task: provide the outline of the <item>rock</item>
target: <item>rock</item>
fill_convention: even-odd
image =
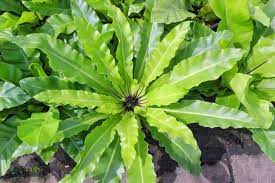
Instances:
[[[231,182],[230,172],[228,166],[223,162],[221,161],[213,165],[205,165],[202,167],[201,174],[204,178],[205,179],[209,181],[207,182],[214,183],[231,183],[232,181]]]
[[[231,156],[231,165],[235,182],[238,183],[274,183],[275,181],[275,164],[266,157],[267,156],[263,154],[253,155],[248,155],[245,154],[241,155],[235,155]]]
[[[199,176],[194,176],[189,173],[183,169],[177,167],[175,171],[171,172],[167,172],[162,175],[163,176],[158,177],[157,182],[162,183],[181,183],[185,182],[188,183],[211,183],[201,175]]]

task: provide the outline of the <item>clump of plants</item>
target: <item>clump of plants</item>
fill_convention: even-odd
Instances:
[[[152,136],[179,165],[197,176],[200,172],[200,150],[188,124],[195,123],[205,127],[236,128],[248,128],[253,134],[253,138],[271,160],[275,161],[275,138],[274,107],[272,103],[275,99],[275,77],[274,0],[265,1],[257,0],[214,0],[127,0],[123,1],[111,0],[1,0],[0,5],[0,158],[0,174],[4,175],[13,160],[22,155],[35,152],[47,163],[59,147],[63,148],[77,164],[70,174],[60,182],[83,182],[88,176],[99,182],[119,182],[124,172],[128,182],[156,182],[156,177],[152,157],[148,152],[148,145],[145,139],[145,131]]]

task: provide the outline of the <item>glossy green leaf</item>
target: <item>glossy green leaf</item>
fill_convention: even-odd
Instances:
[[[185,101],[171,105],[162,109],[169,114],[174,116],[178,119],[182,119],[188,123],[198,123],[203,126],[214,128],[215,127],[226,128],[230,127],[239,128],[257,128],[262,127],[246,113],[233,108],[215,104],[216,103],[210,103],[197,100],[193,101]]]
[[[18,146],[12,155],[12,159],[13,161],[22,156],[26,154],[30,154],[36,151],[37,148],[33,146],[31,146],[27,144],[24,142],[22,142],[22,143],[18,145]],[[19,138],[19,142],[21,142],[20,140]]]
[[[0,81],[0,111],[2,111],[4,109],[15,107],[23,104],[29,100],[30,98],[22,89],[11,83],[5,82]]]
[[[263,77],[275,77],[275,72],[273,68],[275,67],[275,56],[273,56],[273,57],[268,60],[267,60],[261,65],[255,69],[250,72],[250,74],[257,74],[262,76]]]
[[[39,151],[49,146],[52,138],[54,137],[57,131],[59,125],[58,112],[56,109],[52,108],[47,112],[45,113],[33,113],[31,117],[29,119],[23,120],[21,124],[18,128],[18,135],[21,140],[27,144],[33,147],[35,147],[35,149]]]
[[[137,14],[141,12],[144,8],[145,4],[144,2],[140,2],[142,3],[130,4],[129,8],[128,15],[129,16],[133,14]]]
[[[99,18],[94,10],[89,6],[85,0],[72,0],[71,3],[72,15],[73,13],[74,18],[78,21],[83,21],[92,26],[95,27],[99,26],[101,23]]]
[[[64,178],[61,182],[72,183],[79,182],[83,182],[87,176],[91,175],[95,169],[100,159],[104,152],[114,139],[115,131],[114,127],[120,119],[120,115],[115,115],[108,119],[109,120],[104,121],[102,125],[97,127],[91,132],[86,137],[84,145],[84,149],[81,153],[81,159],[80,161],[72,171],[71,174]]]
[[[112,25],[115,31],[117,37],[119,41],[116,53],[116,56],[118,60],[118,65],[119,71],[125,82],[127,88],[128,85],[129,87],[129,83],[133,76],[133,60],[132,62],[133,56],[133,48],[134,50],[133,41],[133,37],[131,29],[128,21],[126,17],[121,11],[121,10],[113,5],[109,5],[111,6],[108,6],[108,16],[112,18],[113,22]]]
[[[135,144],[137,143],[138,139],[138,124],[134,114],[130,113],[126,113],[122,118],[122,119],[118,124],[116,128],[120,138],[121,154],[122,158],[127,169],[130,169],[134,160],[135,160],[136,155]]]
[[[86,53],[93,61],[96,64],[98,73],[106,74],[117,90],[119,91],[119,87],[122,86],[122,79],[119,73],[115,60],[111,54],[109,49],[106,43],[104,38],[107,34],[102,34],[98,31],[96,26],[100,26],[99,19],[94,10],[88,6],[85,0],[72,0],[71,3],[72,9],[72,13],[74,17],[76,28],[80,41],[83,46]]]
[[[23,13],[22,11],[21,17],[19,19],[17,24],[30,23],[34,23],[38,21],[38,17],[37,16],[34,12],[30,12],[24,11]]]
[[[214,32],[210,27],[204,24],[202,24],[198,22],[193,22],[193,25],[191,25],[192,33],[192,37],[193,35],[194,39],[197,39],[201,37],[205,37],[208,36]]]
[[[271,26],[274,30],[275,27],[274,22],[275,18],[275,14],[274,10],[275,6],[275,2],[274,0],[270,0],[265,4],[263,9],[265,13],[271,20]]]
[[[2,31],[9,28],[15,28],[17,25],[17,23],[19,19],[20,18],[10,13],[6,12],[1,15],[0,16],[0,31]]]
[[[249,10],[250,14],[253,19],[258,21],[262,23],[265,26],[269,27],[270,25],[271,20],[270,19],[265,13],[261,7],[256,5],[257,4],[249,3],[248,6],[249,6]]]
[[[253,133],[252,137],[255,142],[259,145],[261,149],[269,158],[270,159],[274,162],[275,162],[275,125],[274,120],[272,126],[268,129],[253,129],[252,132]]]
[[[166,114],[163,109],[157,108],[148,108],[145,114],[143,114],[150,126],[155,127],[159,130],[157,131],[161,133],[166,133],[172,138],[178,138],[182,139],[183,142],[189,145],[195,149],[199,149],[198,148],[195,138],[194,138],[191,130],[183,123],[176,120],[176,118]]]
[[[271,38],[268,38],[262,37],[258,42],[253,48],[253,52],[250,57],[247,61],[247,66],[248,70],[253,71],[250,73],[257,73],[257,68],[258,68],[265,65],[265,64],[270,65],[273,59],[274,61],[275,53],[274,51],[275,47],[275,40]],[[265,76],[266,73],[261,73]]]
[[[199,55],[191,57],[181,62],[173,68],[171,72],[163,75],[150,87],[147,96],[147,101],[146,105],[167,105],[171,103],[176,102],[186,94],[186,90],[188,90],[195,86],[197,86],[205,81],[217,79],[219,77],[226,71],[230,70],[236,63],[236,62],[242,58],[243,51],[239,49],[229,48],[228,49],[218,50],[213,51],[205,52]],[[169,90],[175,92],[174,96],[167,99],[164,91]]]
[[[255,86],[255,92],[264,98],[270,101],[275,101],[275,78],[265,78],[267,79],[263,79],[260,83]]]
[[[215,101],[217,104],[222,105],[229,107],[238,109],[240,106],[240,102],[236,96],[237,95],[232,94],[231,95],[221,96],[217,96]]]
[[[86,58],[78,52],[74,50],[68,45],[61,41],[50,36],[46,34],[31,34],[27,36],[23,36],[11,37],[10,40],[20,46],[31,48],[38,48],[46,54],[49,59],[50,64],[51,68],[63,74],[72,80],[81,83],[86,84],[93,88],[102,93],[112,93],[112,88],[111,84],[104,76],[97,73],[95,69],[90,60]]]
[[[188,12],[186,7],[184,3],[184,1],[178,0],[169,0],[171,1],[163,0],[157,0],[152,10],[152,20],[155,22],[162,23],[166,23],[166,24],[178,22],[182,21],[188,18],[192,18],[196,16],[190,12]]]
[[[78,90],[47,90],[49,91],[42,92],[34,96],[35,99],[42,102],[50,104],[61,105],[68,105],[72,106],[93,108],[98,107],[97,111],[105,113],[106,112],[111,114],[117,113],[121,111],[121,107],[118,104],[118,103],[117,99],[110,96],[103,95],[86,91]]]
[[[252,21],[250,17],[250,12],[249,12],[247,0],[235,0],[233,4],[231,0],[210,0],[209,2],[215,13],[220,19],[221,17],[221,21],[219,24],[219,30],[223,30],[227,29],[233,32],[234,36],[233,38],[234,42],[237,46],[242,48],[248,50],[251,42],[252,41],[253,31],[253,26]]]
[[[163,31],[163,26],[155,22],[151,22],[151,11],[154,4],[155,0],[147,0],[145,6],[146,6],[145,15],[145,20],[143,24],[141,35],[141,45],[138,51],[137,56],[136,63],[135,61],[134,76],[139,80],[140,80],[144,71],[148,56],[152,53],[152,51],[156,48],[160,41],[160,36],[162,35]]]
[[[115,182],[119,183],[122,176],[122,174],[124,171],[124,169],[120,152],[121,149],[119,143],[119,138],[117,137],[105,151],[99,161],[98,165],[95,170],[93,174],[93,179],[96,180],[101,183],[110,182]]]
[[[19,81],[23,76],[23,74],[21,70],[16,67],[12,65],[1,62],[0,63],[0,69],[1,67],[0,74],[0,79],[1,79],[8,82],[15,83],[15,84],[19,82]]]
[[[127,180],[129,183],[133,183],[137,182],[142,183],[151,183],[156,182],[156,175],[154,171],[154,165],[152,161],[152,157],[148,152],[148,146],[145,140],[145,136],[141,130],[139,130],[138,141],[138,142],[135,147],[136,149],[137,154],[132,166],[131,167],[127,172]]]
[[[0,3],[0,10],[3,11],[10,11],[14,12],[18,14],[22,14],[20,13],[25,9],[23,5],[19,2],[21,1],[15,0],[1,0]]]
[[[165,150],[170,156],[173,159],[183,168],[187,169],[188,170],[192,173],[198,175],[200,171],[200,157],[201,153],[199,149],[195,149],[191,146],[190,145],[185,143],[181,138],[171,138],[168,134],[164,133],[158,133],[157,128],[151,127],[149,127],[151,133],[153,138],[159,142],[160,146],[165,148]]]
[[[231,32],[226,30],[225,31],[217,32],[211,34],[205,37],[201,37],[187,44],[183,49],[179,50],[175,58],[173,59],[172,64],[175,65],[184,59],[188,58],[189,57],[201,54],[205,52],[214,50],[219,49],[223,49],[227,48],[232,39],[233,36]]]
[[[137,53],[141,46],[141,31],[142,25],[145,23],[142,21],[137,21],[130,19],[128,19],[128,20],[131,30],[133,37],[133,45],[134,57],[136,57]]]
[[[91,112],[89,113],[81,116],[69,118],[65,120],[60,121],[58,129],[52,141],[55,142],[60,142],[65,138],[70,138],[84,130],[88,130],[93,124],[108,117],[108,115],[104,114],[100,114],[93,112]]]
[[[29,70],[29,66],[33,63],[40,63],[40,62],[39,58],[40,54],[37,50],[32,49],[28,49],[24,48],[24,49],[21,48],[16,45],[9,42],[2,42],[4,43],[0,43],[0,51],[4,62],[15,66],[24,71],[28,72]],[[5,39],[7,39],[10,37],[5,35]]]
[[[49,147],[45,149],[44,149],[40,152],[38,153],[39,157],[43,160],[45,164],[48,164],[52,159],[54,155],[58,150],[58,146],[56,145],[54,145]]]
[[[211,7],[217,16],[221,18],[224,16],[225,16],[225,1],[221,0],[209,0],[209,3]]]
[[[82,152],[84,145],[84,140],[79,136],[72,136],[74,137],[64,139],[61,145],[62,147],[65,151],[74,161],[78,163],[79,162],[81,158],[80,153]]]
[[[61,13],[61,14],[54,15],[47,19],[46,23],[40,28],[40,32],[42,33],[46,33],[56,37],[61,33],[70,34],[75,30],[75,25],[72,16],[65,14]]]
[[[36,2],[23,0],[22,2],[24,5],[25,6],[32,11],[40,13],[42,15],[49,16],[51,15],[63,13],[68,14],[70,13],[70,4],[69,0],[53,0],[50,2]]]
[[[16,118],[11,118],[5,122],[0,124],[0,132],[1,130],[0,137],[0,157],[1,161],[0,168],[0,176],[3,176],[9,168],[12,161],[12,155],[21,143],[18,137],[17,136],[17,128],[18,122],[14,119]]]
[[[69,81],[62,79],[60,79],[54,76],[47,76],[45,77],[31,77],[23,79],[20,82],[20,87],[26,91],[29,95],[34,96],[41,92],[44,92],[48,90],[66,90],[72,89],[70,90],[76,89],[76,85],[73,83]]]
[[[180,45],[184,40],[186,35],[188,32],[190,28],[190,22],[184,22],[177,26],[171,31],[169,33],[153,51],[147,60],[147,62],[142,79],[141,78],[141,83],[146,87],[148,86],[150,82],[154,80],[163,73],[163,71],[169,64],[170,60],[174,57],[177,50]]]
[[[250,84],[253,80],[253,77],[245,74],[237,73],[233,78],[230,83],[230,85],[233,90],[238,98],[245,107],[249,115],[255,119],[260,127],[265,128],[269,128],[271,124],[274,117],[270,111],[270,109],[271,103],[265,100],[260,99],[251,89],[250,91]]]
[[[31,63],[29,68],[31,71],[34,77],[41,77],[39,76],[44,77],[48,76],[47,75],[44,70],[43,68],[44,67],[37,63]]]

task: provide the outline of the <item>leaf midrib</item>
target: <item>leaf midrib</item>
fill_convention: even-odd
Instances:
[[[112,163],[114,159],[115,153],[116,153],[119,142],[119,141],[118,139],[112,154],[111,157],[111,158],[106,171],[104,177],[102,181],[104,183],[106,178],[108,174]]]
[[[185,80],[186,80],[191,77],[197,74],[209,69],[217,66],[218,65],[219,65],[225,61],[221,61],[216,63],[215,63],[205,67],[202,67],[204,68],[197,71],[187,75],[183,75],[184,77],[178,80],[175,80],[170,83],[171,85],[176,84]],[[217,74],[216,72],[215,74]],[[171,74],[172,76],[172,73]]]
[[[203,113],[199,113],[187,111],[182,111],[182,110],[180,111],[166,108],[162,109],[167,112],[177,113],[184,114],[188,114],[197,116],[201,116],[212,117],[220,119],[232,120],[240,122],[248,123],[250,124],[257,125],[254,123],[252,123],[244,121],[234,118],[228,118],[220,116],[215,115],[211,115]]]
[[[106,134],[107,133],[111,130],[110,129],[114,127],[114,124],[112,124],[107,128],[108,129],[104,131],[106,132],[102,133],[102,134],[95,142],[89,149],[87,153],[86,154],[86,155],[82,161],[82,162],[86,162],[86,160],[88,156],[89,155],[90,155],[95,145],[96,147],[97,144]],[[83,165],[83,163],[81,164],[80,162],[78,168],[81,169]]]

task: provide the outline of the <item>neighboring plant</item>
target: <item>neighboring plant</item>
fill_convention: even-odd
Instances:
[[[6,0],[0,2],[0,22],[4,22],[0,26],[0,123],[0,172],[3,176],[13,160],[22,155],[35,152],[47,163],[60,146],[78,163],[69,174],[61,182],[82,182],[89,176],[100,182],[119,182],[125,171],[128,182],[156,182],[156,175],[145,137],[149,136],[158,141],[160,146],[182,167],[197,175],[200,171],[200,150],[192,133],[187,124],[196,123],[206,127],[235,128],[247,128],[252,131],[254,139],[271,160],[275,161],[275,137],[274,108],[271,102],[275,100],[275,71],[274,0],[266,2],[243,0],[217,0],[201,1],[191,0],[187,1],[175,0],[131,0],[119,1],[99,0],[32,0],[28,1]]]

